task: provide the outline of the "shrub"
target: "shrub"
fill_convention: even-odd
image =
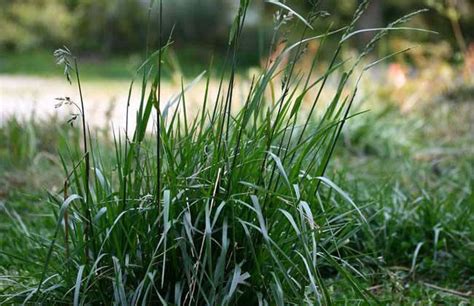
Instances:
[[[73,22],[72,17],[67,8],[62,2],[55,0],[50,1],[44,0],[14,1],[8,0],[1,0],[0,5],[2,9],[0,12],[0,27],[3,31],[0,35],[0,49],[6,49],[23,50],[60,44],[64,43],[66,38],[72,36]]]

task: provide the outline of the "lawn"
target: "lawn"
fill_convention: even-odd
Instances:
[[[449,304],[466,305],[474,303],[474,91],[471,77],[457,78],[444,87],[428,88],[448,75],[462,75],[462,67],[450,66],[449,73],[436,73],[439,66],[431,58],[428,78],[418,71],[393,84],[391,66],[385,62],[401,52],[380,59],[370,55],[376,44],[392,30],[414,31],[403,26],[413,15],[405,16],[378,30],[371,42],[357,53],[346,52],[346,43],[361,33],[354,26],[368,3],[363,2],[347,27],[315,37],[323,42],[313,55],[307,56],[308,42],[302,38],[289,44],[259,69],[240,70],[238,49],[248,1],[241,1],[242,7],[231,28],[227,58],[200,75],[190,67],[178,81],[178,94],[165,102],[169,77],[183,72],[173,52],[164,43],[143,62],[123,58],[111,59],[104,67],[62,48],[53,52],[61,72],[80,94],[56,98],[57,108],[73,108],[71,116],[42,119],[5,119],[0,124],[0,303],[76,304],[250,305],[362,305]],[[83,97],[88,82],[105,77],[120,78],[133,76],[121,125],[114,129],[106,117],[100,128],[92,127],[89,101]],[[38,52],[38,59],[13,56],[0,69],[7,72],[16,69],[24,73],[55,74],[50,56]],[[319,61],[325,39],[335,35],[338,42],[330,60]],[[291,12],[291,16],[310,28],[308,21],[278,1],[275,5]],[[282,14],[275,16],[276,31],[290,20]],[[130,107],[133,101],[139,104],[135,112]],[[198,93],[189,88],[198,83]]]
[[[110,80],[115,81],[129,81],[135,72],[136,67],[141,64],[141,58],[143,55],[138,53],[126,55],[100,55],[92,53],[84,53],[79,56],[81,63],[81,75],[85,80],[100,81],[106,81]],[[62,72],[62,68],[56,65],[52,50],[39,49],[20,52],[14,52],[0,51],[0,74],[17,75],[27,75],[45,77],[56,77]],[[208,67],[208,63],[211,59],[211,54],[205,50],[196,46],[189,46],[178,51],[180,52],[169,52],[170,60],[165,63],[169,67],[164,73],[164,78],[171,78],[172,76],[169,71],[180,72],[183,76],[190,77],[198,74]],[[213,65],[216,70],[221,69],[224,60],[222,55],[217,54],[213,59]],[[238,69],[243,72],[254,63],[247,60],[246,64]]]
[[[355,276],[361,287],[371,291],[379,301],[395,304],[410,304],[417,301],[434,303],[465,304],[472,302],[474,264],[472,255],[474,251],[474,151],[473,98],[454,102],[444,97],[431,103],[429,113],[421,108],[404,115],[395,105],[379,106],[350,120],[337,146],[335,156],[327,174],[361,209],[368,222],[340,246],[346,253],[344,259],[358,271]],[[1,177],[0,200],[2,205],[0,266],[4,277],[1,283],[6,298],[12,280],[21,283],[23,277],[42,267],[45,251],[40,246],[47,247],[55,230],[57,214],[56,194],[62,192],[64,177],[60,156],[68,156],[73,153],[79,156],[80,130],[68,126],[61,120],[19,122],[13,119],[1,125]],[[335,272],[323,272],[336,301],[354,303],[360,299],[348,284],[332,278]],[[351,214],[351,208],[338,195],[325,188],[320,191],[330,204],[329,208],[337,214]],[[107,132],[100,132],[100,147],[111,148],[101,151],[103,161],[112,159],[113,141]],[[26,258],[20,254],[30,254]]]
[[[14,53],[4,52],[0,53],[0,73],[5,74],[34,75],[46,77],[56,76],[62,72],[62,68],[56,65],[51,51],[45,50],[39,50],[35,51],[30,51],[19,53]],[[111,58],[85,56],[84,64],[80,67],[86,79],[129,79],[133,71],[133,67],[139,62],[139,56],[115,56]]]

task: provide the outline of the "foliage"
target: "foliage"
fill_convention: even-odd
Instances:
[[[13,288],[6,301],[41,302],[107,303],[113,298],[116,303],[127,304],[169,302],[176,303],[234,304],[244,300],[278,304],[312,302],[327,303],[332,299],[321,275],[323,268],[340,272],[348,284],[364,299],[372,298],[354,281],[354,277],[341,262],[342,242],[354,235],[360,222],[367,222],[362,212],[342,190],[324,176],[330,158],[343,125],[348,118],[355,91],[345,98],[341,94],[359,61],[355,61],[350,69],[341,75],[339,89],[325,111],[313,122],[316,98],[307,119],[298,119],[303,99],[310,89],[319,84],[322,91],[328,77],[341,66],[336,63],[338,53],[321,78],[310,84],[311,70],[306,71],[307,81],[303,84],[294,70],[294,62],[286,67],[281,84],[281,97],[267,102],[264,93],[276,75],[282,55],[260,75],[254,77],[242,109],[235,114],[231,113],[238,47],[249,2],[243,0],[230,35],[230,70],[223,71],[219,93],[209,111],[206,106],[210,99],[205,91],[203,112],[190,122],[186,112],[185,91],[167,106],[161,105],[162,61],[166,46],[153,53],[138,70],[143,69],[142,96],[134,133],[129,134],[128,124],[124,135],[118,134],[114,139],[114,155],[102,158],[102,150],[87,131],[79,69],[76,58],[66,48],[55,51],[59,63],[66,64],[65,71],[68,81],[75,75],[81,101],[71,103],[77,106],[82,129],[82,157],[78,159],[65,156],[61,158],[66,176],[62,195],[50,195],[50,202],[57,205],[57,224],[50,241],[37,246],[46,254],[44,264],[31,274],[28,282],[36,284],[25,291]],[[335,213],[325,214],[330,202],[317,192],[323,184],[340,194],[341,206],[345,201],[351,208],[345,218],[335,218]],[[305,46],[302,39],[284,51],[298,59]],[[155,132],[150,138],[145,134],[154,110],[156,114]],[[341,38],[341,46],[352,33],[351,25]],[[364,5],[355,14],[354,23],[364,9]],[[147,99],[145,94],[149,80],[151,85]],[[156,56],[158,65],[153,65]]]
[[[16,237],[24,236],[22,245],[10,248],[13,242],[8,240],[0,258],[5,276],[0,278],[1,302],[8,303],[141,304],[286,304],[379,303],[370,287],[374,279],[369,271],[383,265],[360,254],[368,250],[379,252],[389,261],[400,237],[406,241],[402,256],[426,233],[410,226],[407,234],[392,218],[400,218],[404,225],[411,225],[410,216],[414,215],[431,231],[444,211],[432,215],[428,208],[439,204],[425,196],[422,208],[411,210],[402,193],[397,188],[374,209],[372,200],[356,202],[327,175],[344,126],[351,117],[360,77],[356,69],[381,37],[410,19],[405,16],[379,31],[359,56],[351,61],[340,57],[342,46],[359,33],[354,27],[368,4],[363,2],[346,28],[306,39],[305,31],[260,73],[253,76],[243,101],[237,100],[236,71],[244,20],[249,1],[242,0],[240,9],[231,29],[226,69],[221,70],[218,95],[211,98],[207,87],[203,95],[203,107],[195,118],[188,116],[189,107],[186,103],[186,89],[205,76],[208,85],[213,69],[201,74],[178,95],[164,104],[161,93],[162,77],[168,46],[160,34],[159,49],[149,55],[137,71],[136,78],[141,78],[141,103],[137,114],[126,113],[127,123],[124,132],[114,132],[112,141],[103,141],[88,130],[77,58],[65,47],[55,52],[59,62],[65,64],[68,82],[74,80],[80,93],[80,101],[72,101],[65,97],[58,101],[77,105],[80,137],[72,142],[66,134],[59,137],[66,147],[58,146],[64,178],[61,191],[49,193],[47,202],[53,209],[53,215],[42,216],[46,227],[34,232],[9,208],[4,209],[12,225],[5,230]],[[318,56],[305,70],[297,70],[296,63],[305,50],[308,40],[325,39],[329,36],[340,38],[331,60],[318,77],[312,78]],[[289,22],[294,15],[305,24],[312,25],[280,2],[276,25]],[[411,261],[410,276],[416,271],[419,256],[426,254],[418,243]],[[329,101],[323,101],[321,93],[328,90],[329,77],[338,81]],[[460,195],[448,195],[451,201],[469,201],[473,193],[467,189]],[[12,123],[5,131],[9,139],[18,138],[18,125]],[[307,109],[302,102],[311,90],[317,93]],[[24,140],[18,147],[18,152],[35,152]],[[471,243],[470,235],[456,232],[453,240],[460,237]],[[135,117],[137,129],[129,131],[129,118]],[[15,251],[34,253],[32,257],[15,256]],[[459,215],[460,204],[445,207]],[[355,194],[372,190],[368,187],[354,189]],[[376,215],[381,208],[386,209],[384,219]],[[447,218],[442,227],[451,226],[453,218]],[[34,154],[21,153],[26,161]],[[290,58],[286,65],[282,63],[285,56]],[[233,111],[240,101],[240,111]],[[461,224],[471,221],[466,217]],[[367,64],[363,71],[374,65]]]
[[[113,50],[120,51],[125,51],[136,50],[143,45],[144,37],[142,29],[146,23],[146,14],[143,8],[138,1],[134,0],[115,1],[99,0],[83,0],[78,2],[73,12],[76,21],[75,34],[75,40],[70,42],[75,47],[80,46],[84,50],[94,50],[108,52]]]
[[[0,39],[0,48],[19,50],[31,49],[41,46],[45,47],[60,43],[64,43],[73,32],[74,23],[71,14],[62,2],[58,0],[34,0],[20,1],[2,0],[0,3],[2,10],[0,10],[0,26],[1,30]]]
[[[85,53],[90,52],[106,54],[115,53],[133,53],[142,49],[144,40],[148,39],[151,46],[157,47],[159,30],[157,6],[149,7],[155,1],[141,0],[122,0],[118,1],[96,0],[70,0],[66,1],[52,0],[1,0],[0,23],[0,49],[17,51],[36,49],[40,47],[51,48],[68,45]],[[224,53],[227,40],[227,33],[237,8],[238,1],[214,0],[189,1],[185,0],[164,0],[164,12],[167,17],[163,24],[163,33],[170,33],[173,29],[176,46],[180,48],[196,45],[201,48],[212,49]],[[459,27],[456,31],[464,35],[468,45],[472,38],[474,19],[471,13],[473,5],[464,0],[446,1],[457,5],[444,5],[444,1],[372,0],[373,4],[380,3],[381,11],[362,17],[361,26],[374,20],[380,20],[379,26],[394,18],[425,7],[435,7],[434,12],[417,17],[414,22],[417,26],[430,28],[441,33],[442,39],[453,42],[452,33],[447,21],[436,14],[445,15],[459,23]],[[271,20],[274,10],[268,3],[264,5],[262,1],[252,1],[248,18],[246,32],[242,46],[255,54],[258,49],[255,41],[266,46],[271,30]],[[296,7],[298,12],[305,15],[313,9],[316,4],[318,10],[328,11],[331,16],[317,25],[318,30],[324,29],[331,25],[337,28],[350,22],[352,14],[360,1],[286,1],[292,6]],[[143,29],[150,23],[150,34],[147,38]],[[430,41],[433,37],[421,36],[415,39],[421,38]]]

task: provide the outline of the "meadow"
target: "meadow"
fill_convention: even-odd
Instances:
[[[305,31],[319,16],[304,17],[278,1],[272,1],[281,11],[275,20],[277,27],[293,21],[303,26],[300,38],[290,43],[273,58],[245,74],[239,68],[239,48],[248,2],[243,0],[230,32],[228,50],[224,61],[191,78],[177,78],[178,94],[164,99],[165,86],[173,75],[164,63],[172,61],[171,40],[160,35],[160,49],[149,51],[146,59],[136,66],[127,96],[123,124],[118,129],[105,122],[100,129],[89,125],[80,59],[66,47],[55,50],[54,57],[78,95],[58,97],[56,107],[71,110],[69,118],[26,119],[8,118],[0,123],[0,304],[69,304],[270,305],[368,305],[443,304],[468,305],[474,301],[474,89],[470,76],[441,88],[424,89],[440,79],[412,78],[401,85],[378,79],[377,68],[408,49],[378,59],[371,56],[374,46],[391,31],[428,31],[404,25],[419,11],[375,30],[372,40],[356,55],[344,52],[346,43],[365,31],[355,27],[368,2],[361,3],[348,26],[308,38]],[[338,40],[328,61],[319,61],[327,38]],[[321,41],[317,52],[304,61],[311,40]],[[201,90],[189,98],[191,87],[199,83]],[[130,109],[132,99],[138,99],[137,111]],[[462,68],[452,67],[453,75],[461,75]],[[201,101],[197,107],[190,99]]]

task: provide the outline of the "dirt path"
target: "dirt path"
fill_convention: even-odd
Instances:
[[[53,116],[57,116],[66,122],[73,114],[78,112],[73,106],[54,107],[59,102],[56,98],[69,97],[77,103],[81,102],[76,84],[71,85],[63,78],[48,78],[19,75],[0,75],[0,123],[13,116],[23,119],[33,118],[41,120]],[[111,127],[124,129],[126,120],[126,107],[130,81],[104,80],[87,80],[82,82],[83,94],[85,104],[87,121],[90,127]],[[184,88],[191,87],[186,91],[185,98],[187,114],[191,117],[201,111],[206,83],[206,77],[204,74],[199,81],[191,80],[184,80]],[[232,108],[236,110],[241,108],[247,98],[250,83],[249,79],[237,78],[234,86]],[[162,111],[171,100],[176,102],[181,92],[181,80],[163,82],[161,87],[162,99]],[[134,118],[139,106],[141,95],[141,84],[134,85],[130,106],[129,115],[130,129],[134,128]],[[219,85],[219,80],[211,79],[209,87],[209,98],[208,107],[214,105]],[[332,81],[327,87],[333,86],[323,92],[322,100],[330,102],[335,91],[336,82]],[[279,80],[274,80],[275,97],[280,97]],[[316,91],[314,90],[305,97],[305,101],[312,102]],[[225,84],[220,98],[227,96],[225,95],[227,85]],[[272,93],[268,90],[267,95],[268,101],[272,101]],[[321,102],[319,107],[324,107],[325,103]],[[169,109],[173,112],[173,106]]]
[[[77,86],[69,85],[63,78],[44,78],[28,76],[0,75],[0,123],[12,116],[23,118],[32,118],[43,119],[56,115],[67,120],[73,112],[78,112],[71,106],[56,108],[55,106],[58,102],[55,98],[62,97],[70,97],[73,101],[80,102]],[[130,83],[126,81],[84,81],[82,85],[87,116],[89,125],[99,127],[109,126],[113,123],[114,127],[124,127],[128,92]],[[205,79],[203,78],[200,82],[196,83],[186,94],[187,111],[192,113],[198,111],[204,93]],[[180,86],[169,82],[162,85],[163,105],[173,97],[180,93]],[[135,86],[132,95],[130,109],[131,119],[138,109],[140,98],[140,86]],[[216,94],[217,84],[211,84],[210,94]]]

